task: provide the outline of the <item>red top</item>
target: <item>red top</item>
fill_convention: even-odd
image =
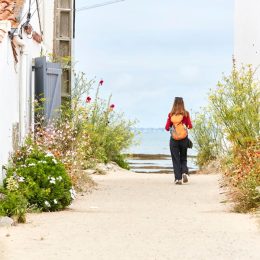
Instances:
[[[189,113],[188,115],[183,117],[182,123],[186,125],[188,129],[191,129],[192,127],[191,119],[190,118]],[[167,132],[168,130],[169,132],[170,127],[174,124],[171,121],[171,116],[169,112],[165,128]]]

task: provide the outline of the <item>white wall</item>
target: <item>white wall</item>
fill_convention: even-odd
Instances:
[[[42,44],[37,43],[24,33],[21,41],[17,36],[16,38],[21,46],[16,48],[18,55],[18,63],[15,64],[10,42],[8,35],[6,34],[0,46],[0,85],[1,89],[0,100],[0,179],[1,182],[2,170],[2,165],[5,165],[8,161],[9,156],[13,149],[13,128],[15,125],[19,125],[19,134],[20,142],[23,141],[31,126],[30,125],[32,114],[31,112],[34,92],[34,87],[32,67],[33,59],[42,55],[42,54],[46,55],[53,52],[53,38],[54,0],[45,0],[40,2],[40,14],[44,40]],[[31,8],[32,18],[30,22],[34,30],[40,33],[38,16],[35,3]],[[20,22],[22,23],[26,21],[26,14],[28,10],[29,1],[27,0],[24,7],[21,17],[25,18]],[[9,21],[0,21],[2,27],[6,27],[7,31],[9,31],[11,26]]]
[[[19,104],[19,87],[18,74],[13,71],[19,70],[19,66],[15,66],[11,47],[10,42],[7,35],[0,44],[0,84],[1,88],[0,101],[0,112],[1,116],[0,123],[0,166],[8,160],[9,153],[12,149],[12,129],[15,123],[19,122],[19,112],[18,108]],[[2,26],[6,26],[7,30],[10,30],[11,22],[1,22]]]
[[[260,0],[235,0],[235,38],[234,40],[235,44],[234,49],[234,56],[238,63],[248,64],[252,64],[256,67],[260,65]]]
[[[41,11],[41,15],[42,25],[44,32],[43,43],[44,47],[48,54],[53,53],[53,44],[54,38],[53,40],[54,32],[54,0],[45,0],[43,1],[42,2]]]

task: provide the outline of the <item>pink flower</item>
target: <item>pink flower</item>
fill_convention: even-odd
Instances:
[[[114,103],[113,105],[112,103],[110,106],[110,111],[114,111],[113,110],[115,107]]]
[[[86,99],[86,103],[90,103],[91,101],[91,97],[88,96]]]
[[[99,82],[99,85],[102,86],[104,82],[102,78]]]

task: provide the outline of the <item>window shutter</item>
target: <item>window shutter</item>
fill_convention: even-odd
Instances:
[[[54,22],[55,26],[54,35],[54,56],[58,58],[65,57],[72,57],[72,46],[73,34],[72,30],[73,16],[74,0],[55,0],[55,13]],[[71,68],[66,65],[62,67],[63,71],[62,84],[61,94],[63,98],[68,98],[71,94]]]
[[[39,99],[44,98],[43,106],[44,110],[44,115],[47,122],[52,119],[58,115],[58,112],[61,105],[61,86],[62,70],[60,64],[56,63],[47,62],[45,57],[40,57],[35,59],[35,98],[39,100]]]

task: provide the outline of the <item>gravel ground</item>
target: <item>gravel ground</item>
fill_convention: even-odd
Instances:
[[[28,216],[29,223],[6,229],[0,229],[0,260],[7,260],[93,260],[162,260],[166,259],[173,260],[177,259],[183,260],[190,259],[197,260],[220,259],[235,260],[260,259],[260,227],[255,216],[251,215],[230,213],[227,204],[219,203],[225,199],[218,188],[218,181],[219,175],[197,175],[191,176],[189,184],[180,186],[173,185],[173,175],[138,174],[122,172],[118,172],[104,176],[93,176],[99,186],[91,195],[80,196],[68,210],[56,213],[32,214]]]

